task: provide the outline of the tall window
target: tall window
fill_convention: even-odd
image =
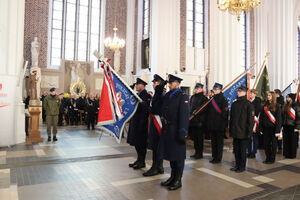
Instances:
[[[239,23],[240,27],[240,42],[241,60],[241,64],[240,62],[241,67],[245,69],[248,67],[250,67],[250,14],[245,14],[244,12],[241,16]]]
[[[205,47],[204,42],[204,0],[187,0],[187,22],[186,29],[187,27],[186,36],[186,42],[187,46],[195,47],[199,48],[203,48]]]
[[[50,64],[52,68],[59,68],[61,59],[75,60],[80,61],[92,61],[97,59],[92,55],[94,50],[100,51],[100,38],[101,4],[101,0],[52,0],[52,13],[51,36]]]
[[[145,39],[149,37],[150,27],[150,0],[144,0],[143,3],[143,38]]]

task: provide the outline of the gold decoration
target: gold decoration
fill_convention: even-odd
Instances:
[[[70,93],[72,94],[76,93],[74,94],[86,93],[86,87],[84,83],[79,79],[75,80],[71,85],[70,89]]]
[[[259,0],[218,0],[217,3],[220,10],[225,12],[227,9],[229,13],[233,15],[237,15],[238,22],[240,20],[240,16],[242,12],[243,12],[247,13],[250,9],[255,8],[256,8],[260,5],[261,1]]]

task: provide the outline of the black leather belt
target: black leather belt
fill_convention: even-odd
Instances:
[[[164,119],[166,118],[161,117],[162,122],[167,125],[176,125],[177,123],[177,121],[172,121]]]

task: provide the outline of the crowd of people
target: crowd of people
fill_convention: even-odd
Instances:
[[[176,190],[182,186],[181,180],[184,167],[184,161],[186,157],[186,139],[188,135],[194,142],[195,153],[190,157],[193,159],[199,159],[203,158],[203,144],[206,133],[210,134],[212,157],[210,163],[215,164],[222,163],[224,139],[229,131],[229,137],[233,138],[233,152],[235,156],[235,164],[230,170],[239,173],[246,171],[247,158],[252,159],[256,158],[257,150],[264,149],[265,157],[263,163],[268,164],[273,164],[276,158],[276,154],[283,154],[284,157],[291,159],[296,158],[298,145],[300,126],[300,103],[297,101],[296,94],[291,93],[287,95],[285,102],[280,90],[269,91],[264,102],[257,96],[258,92],[253,88],[248,96],[248,88],[244,86],[238,87],[238,98],[232,103],[230,111],[229,109],[228,102],[222,93],[223,85],[216,82],[209,94],[205,96],[202,84],[197,83],[194,89],[194,93],[189,99],[180,89],[180,84],[182,80],[178,77],[169,74],[168,82],[155,73],[153,82],[154,93],[152,97],[145,89],[147,82],[138,78],[135,85],[136,90],[143,103],[139,104],[138,108],[130,123],[127,141],[129,144],[135,147],[137,154],[137,160],[128,166],[134,169],[140,169],[145,167],[146,148],[152,149],[152,167],[142,175],[146,176],[152,176],[164,173],[163,160],[170,160],[171,171],[171,175],[169,179],[161,183],[162,186],[167,186],[169,190]],[[164,92],[165,84],[168,84],[169,92]]]
[[[222,93],[223,85],[216,82],[209,94],[205,95],[203,85],[199,83],[195,84],[194,93],[190,98],[180,90],[180,84],[182,79],[169,73],[168,82],[155,73],[153,83],[154,94],[145,89],[147,82],[138,77],[133,86],[142,100],[129,123],[127,142],[136,148],[137,158],[135,162],[128,164],[132,169],[140,169],[145,167],[147,148],[152,150],[152,167],[142,175],[151,176],[164,173],[163,160],[170,160],[171,174],[169,179],[161,183],[162,186],[167,186],[169,190],[176,190],[182,186],[181,180],[184,168],[184,161],[186,157],[186,139],[188,135],[194,142],[195,153],[191,155],[192,159],[203,159],[203,145],[205,136],[208,132],[211,140],[212,164],[222,163],[224,139],[227,131],[233,139],[233,150],[235,157],[235,164],[230,170],[239,173],[246,171],[246,160],[256,158],[257,150],[264,149],[265,155],[264,164],[273,164],[276,159],[276,154],[282,154],[286,158],[292,159],[296,158],[299,139],[300,125],[300,104],[295,93],[288,94],[285,102],[280,90],[269,91],[265,103],[257,96],[258,92],[253,88],[248,95],[248,88],[244,86],[239,86],[237,98],[232,104],[229,111],[228,101]],[[43,107],[42,118],[47,124],[48,141],[51,141],[51,130],[53,126],[53,141],[57,141],[57,126],[68,125],[77,125],[82,122],[87,125],[88,130],[93,129],[97,122],[100,100],[99,95],[81,93],[79,98],[76,94],[61,93],[57,95],[55,89],[51,87],[49,96],[45,91],[41,98]],[[168,83],[169,91],[165,91]]]
[[[87,129],[90,130],[90,127],[93,131],[97,123],[99,108],[100,100],[100,96],[98,95],[83,93],[82,92],[78,98],[78,94],[72,94],[64,93],[56,94],[55,88],[50,88],[50,94],[45,90],[43,94],[40,99],[42,102],[42,116],[43,122],[46,122],[47,124],[48,141],[51,141],[51,128],[53,125],[53,141],[57,141],[56,132],[57,134],[57,126],[70,125],[76,125],[83,124],[87,125]]]

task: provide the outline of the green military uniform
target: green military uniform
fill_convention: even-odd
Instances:
[[[53,126],[53,136],[56,136],[57,132],[57,128],[59,111],[60,106],[61,102],[59,98],[56,96],[49,95],[45,98],[44,103],[44,105],[43,105],[46,112],[47,131],[48,137],[51,137],[51,126]]]

